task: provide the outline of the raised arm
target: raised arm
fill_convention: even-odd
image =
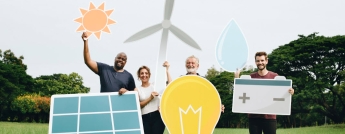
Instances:
[[[163,65],[165,67],[166,67],[167,83],[167,85],[172,81],[171,74],[170,76],[169,69],[170,65],[166,60]]]
[[[84,57],[84,61],[85,63],[88,67],[90,69],[95,73],[98,74],[98,70],[97,63],[91,59],[88,46],[88,40],[87,38],[88,36],[86,32],[83,32],[82,37],[82,38],[84,42],[84,51],[83,53]]]
[[[240,71],[240,69],[236,69],[238,70],[234,73],[235,77],[235,78],[239,78],[240,76],[241,69]]]

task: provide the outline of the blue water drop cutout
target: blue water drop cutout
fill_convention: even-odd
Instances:
[[[242,69],[246,64],[248,57],[248,46],[246,41],[242,32],[234,20],[232,19],[228,24],[221,34],[221,35],[218,40],[216,47],[216,58],[219,65],[226,71],[231,72],[235,72],[237,68]]]

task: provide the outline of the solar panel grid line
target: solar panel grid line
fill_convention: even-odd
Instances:
[[[62,114],[53,114],[53,116],[57,116],[70,115],[79,115],[92,114],[99,114],[110,113],[112,112],[107,111],[109,112],[90,112],[80,113],[76,113]]]
[[[88,134],[93,133],[91,134],[96,133],[104,133],[109,132],[113,133],[113,131],[112,130],[109,130],[105,131],[93,131],[81,132],[75,133],[77,132],[72,132],[58,133],[51,133],[54,134]]]
[[[80,134],[84,134],[97,133],[101,133],[112,132],[113,134],[113,131],[111,130],[106,130],[102,131],[93,131],[81,132],[77,133]]]
[[[102,131],[92,131],[80,132],[77,134],[88,134],[93,133],[91,134],[98,133],[105,133],[109,132],[114,133],[114,131],[112,130],[104,130]]]
[[[79,122],[80,118],[80,106],[81,100],[81,96],[79,96],[78,100],[79,98],[78,103],[78,114],[77,112],[78,116],[77,127],[77,134],[79,134],[79,130],[80,120]]]
[[[113,115],[111,112],[111,120],[112,124],[113,134],[115,134],[115,129],[113,117]],[[114,111],[112,109],[111,96],[110,95],[108,96],[109,102],[110,111]]]
[[[124,130],[115,130],[115,132],[122,132],[135,131],[140,131],[140,129],[126,129]]]
[[[53,114],[53,116],[57,116],[72,115],[78,115],[93,114],[97,114],[112,113],[121,113],[134,112],[138,112],[138,110],[127,110],[125,111],[119,111],[105,112],[91,112],[79,113],[75,113],[61,114]]]
[[[53,114],[53,116],[60,116],[73,115],[78,115],[78,113],[71,113],[69,114]]]
[[[114,132],[112,133],[121,132],[136,131],[140,131],[140,129],[128,129],[126,130],[119,130],[111,131],[113,130],[103,131],[94,131],[82,132],[76,133],[79,134],[85,134],[96,133],[100,133],[105,132],[103,133],[108,132]],[[67,133],[52,133],[55,134],[77,134],[74,132],[69,132]]]
[[[138,110],[125,110],[123,111],[112,111],[112,113],[120,113],[133,112],[138,112]]]

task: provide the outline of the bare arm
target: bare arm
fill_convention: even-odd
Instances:
[[[150,97],[145,100],[140,102],[140,107],[142,108],[146,106],[150,101],[154,99],[154,98],[151,94]]]
[[[170,65],[167,61],[162,65],[165,67],[166,67],[167,83],[168,85],[172,80],[171,76],[169,72],[169,69]]]
[[[84,42],[84,51],[83,53],[84,57],[84,61],[85,63],[89,68],[90,69],[95,73],[98,74],[98,70],[97,63],[91,59],[88,47],[88,40],[86,39],[88,36],[84,31],[82,37],[83,38]],[[86,40],[84,40],[85,37]]]
[[[236,69],[238,70],[234,73],[235,77],[235,78],[239,78],[240,72],[242,70]]]
[[[172,80],[170,74],[168,70],[166,70],[167,75],[167,79],[168,83],[167,83],[168,85],[171,81]]]
[[[152,93],[151,93],[150,97],[143,101],[140,101],[140,107],[142,108],[146,106],[150,101],[154,99],[154,95],[158,94],[157,95],[159,94],[155,92],[154,92]],[[136,87],[134,90],[134,91],[138,91]]]

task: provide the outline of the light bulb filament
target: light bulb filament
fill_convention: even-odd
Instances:
[[[179,107],[180,117],[180,122],[182,134],[186,133],[187,134],[200,134],[200,128],[202,119],[201,118],[202,107],[199,107],[196,111],[190,104],[186,111]],[[188,112],[191,110],[193,112]]]

